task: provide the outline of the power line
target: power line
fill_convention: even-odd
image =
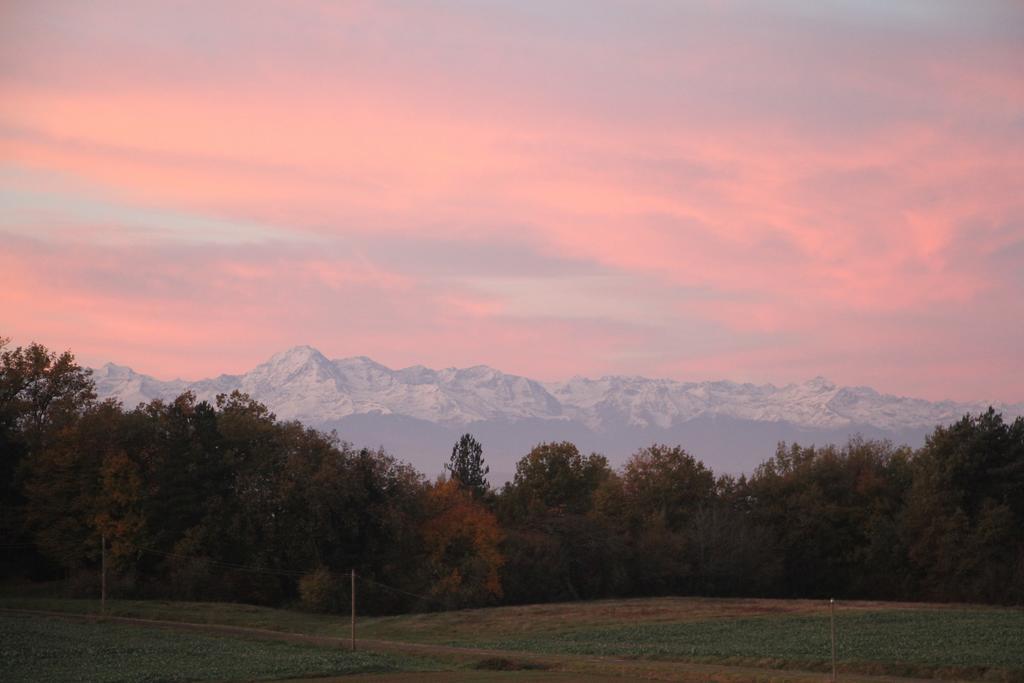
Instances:
[[[406,596],[417,598],[443,606],[447,606],[444,602],[436,598],[423,595],[400,589],[366,577],[360,574],[357,574],[357,578],[367,582]]]
[[[198,561],[216,567],[236,571],[241,571],[266,575],[285,576],[291,578],[300,578],[309,574],[309,571],[289,569],[276,569],[228,562],[197,556],[158,550],[133,544],[129,542],[121,541],[122,544],[138,551],[167,558]],[[428,602],[443,607],[448,607],[445,602],[437,598],[409,591],[369,578],[357,572],[356,578],[392,592]],[[0,544],[0,548],[31,547],[32,543],[23,544]]]
[[[194,560],[210,564],[222,568],[240,571],[246,571],[254,573],[295,577],[304,576],[310,572],[290,569],[277,569],[219,561],[214,559],[181,554],[142,547],[129,543],[124,544],[143,552],[175,559]]]
[[[125,541],[120,541],[119,543],[138,551],[169,558],[185,560],[195,560],[221,568],[247,572],[297,577],[303,576],[310,572],[287,569],[277,569],[227,562],[205,557],[181,554],[139,546]],[[36,547],[35,543],[22,543],[18,544],[0,544],[0,549],[19,549]]]

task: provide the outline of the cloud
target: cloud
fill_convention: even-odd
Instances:
[[[1019,79],[1021,7],[997,2],[965,12],[961,3],[788,2],[753,6],[734,3],[468,3],[451,0],[425,7],[356,3],[188,3],[172,8],[99,2],[85,7],[20,5],[0,29],[0,237],[8,332],[139,366],[144,371],[191,375],[241,369],[292,343],[312,343],[331,355],[368,354],[392,365],[485,363],[546,378],[615,372],[781,382],[823,374],[839,381],[932,397],[1020,399],[1024,386],[1015,349],[1024,337],[1020,246],[1024,241],[1024,92]]]
[[[85,242],[92,244],[158,243],[177,242],[189,244],[240,244],[274,241],[292,241],[297,237],[293,232],[251,222],[192,214],[156,207],[130,204],[104,197],[104,193],[51,173],[29,173],[23,169],[0,166],[0,205],[4,210],[0,218],[0,232],[55,241]],[[313,241],[308,235],[304,241]]]

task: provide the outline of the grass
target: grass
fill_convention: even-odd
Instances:
[[[723,599],[690,597],[653,598],[556,603],[381,617],[369,620],[364,630],[375,637],[427,642],[450,642],[454,640],[514,637],[518,635],[557,634],[587,628],[642,623],[648,624],[681,623],[760,616],[813,613],[822,610],[820,601],[791,600]]]
[[[0,614],[0,659],[3,663],[5,681],[70,681],[87,680],[99,683],[129,683],[137,681],[188,681],[267,680],[298,677],[331,676],[365,673],[387,674],[392,672],[438,670],[439,664],[425,658],[366,652],[350,652],[309,645],[251,640],[237,637],[213,636],[109,623],[77,622],[36,616]]]
[[[625,678],[617,675],[611,676],[590,672],[585,673],[563,672],[538,672],[534,670],[509,671],[452,670],[444,672],[442,677],[435,673],[400,673],[357,675],[337,678],[291,679],[286,683],[401,683],[407,681],[418,683],[422,681],[453,683],[502,683],[543,680],[547,683],[591,683],[596,680],[612,679],[617,683],[630,683],[651,680],[647,678]]]
[[[665,598],[649,600],[600,601],[408,616],[377,620],[373,627],[382,637],[439,642],[452,645],[537,653],[607,656],[654,660],[677,660],[745,666],[828,671],[831,665],[828,608],[822,601],[790,600],[732,600],[689,598]],[[837,657],[842,671],[875,674],[1024,681],[1024,610],[987,607],[858,602],[841,604],[837,609]]]
[[[452,645],[541,655],[614,656],[652,664],[677,660],[748,667],[826,671],[830,665],[828,608],[822,601],[682,598],[659,598],[536,605],[359,619],[358,637]],[[1024,610],[963,605],[953,606],[851,601],[837,606],[838,659],[844,672],[1024,682]],[[347,636],[348,618],[232,604],[118,600],[107,603],[112,615],[235,625],[314,635]],[[97,601],[8,597],[0,597],[0,606],[86,613],[98,611]]]
[[[156,600],[108,600],[107,613],[112,616],[237,626],[286,632],[340,637],[348,633],[348,618],[343,615],[323,615],[234,603],[183,602]],[[21,597],[5,591],[0,594],[0,607],[84,614],[100,614],[100,600],[47,597]]]
[[[781,616],[662,624],[641,623],[606,627],[576,629],[537,636],[461,639],[451,644],[521,651],[657,659],[689,659],[697,661],[749,664],[766,663],[803,663],[821,668],[831,660],[828,616]],[[1002,611],[945,610],[870,612],[843,615],[837,621],[838,660],[846,665],[866,664],[915,665],[940,669],[1024,669],[1024,613]]]

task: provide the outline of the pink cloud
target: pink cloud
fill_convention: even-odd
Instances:
[[[292,343],[312,343],[335,355],[366,354],[391,363],[484,363],[547,377],[620,371],[783,381],[821,374],[904,393],[1020,400],[1024,386],[1011,340],[1022,338],[1022,279],[992,263],[1023,240],[1024,94],[1017,70],[1022,54],[1001,8],[960,17],[937,12],[914,21],[861,8],[740,12],[731,5],[626,8],[611,4],[587,14],[514,6],[492,12],[445,2],[432,12],[367,4],[227,5],[195,14],[132,6],[16,12],[0,62],[0,157],[8,167],[38,172],[38,187],[11,187],[11,193],[54,189],[46,178],[72,179],[88,195],[117,205],[271,228],[287,248],[261,241],[232,249],[137,240],[114,220],[94,224],[54,200],[53,222],[67,221],[65,229],[34,236],[32,223],[0,224],[8,332],[161,373],[189,375],[241,370]],[[577,316],[554,315],[539,287],[551,285],[550,297],[570,296],[550,278],[508,291],[480,286],[434,253],[420,258],[402,242],[482,245],[498,269],[504,244],[546,261],[621,279],[624,292]],[[399,265],[359,250],[385,244],[406,254]],[[601,301],[601,291],[581,278],[571,291],[581,301]],[[966,328],[995,330],[990,336],[947,333]],[[101,237],[116,233],[115,247],[100,248]]]

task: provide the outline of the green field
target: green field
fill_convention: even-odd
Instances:
[[[535,636],[527,635],[494,639],[482,634],[479,638],[454,640],[451,644],[524,651],[663,659],[692,659],[697,661],[779,665],[802,662],[819,669],[830,662],[829,619],[825,616],[784,616],[669,624],[640,624],[578,629]],[[951,610],[939,611],[867,612],[841,616],[837,621],[837,659],[853,670],[860,664],[919,665],[940,668],[1024,668],[1024,618],[1020,613]]]
[[[441,665],[431,660],[400,655],[364,652],[351,652],[315,646],[189,633],[108,623],[77,622],[45,617],[3,614],[0,618],[0,656],[3,681],[91,681],[100,682],[264,680],[300,677],[431,670],[438,670]]]
[[[776,671],[822,671],[830,669],[829,608],[821,601],[681,598],[659,598],[536,605],[359,619],[359,638],[504,651],[516,661],[541,661],[561,671],[604,671],[590,660],[593,656],[614,657],[620,674],[671,677],[673,664],[716,665]],[[855,602],[838,604],[836,615],[839,669],[845,673],[1024,682],[1024,610],[986,607]],[[348,637],[348,618],[240,605],[146,601],[110,601],[109,614],[154,619],[226,624],[313,635]],[[0,597],[0,606],[88,613],[97,611],[96,601]],[[439,665],[406,658],[393,661],[386,658],[374,664],[394,667],[384,673]],[[464,677],[476,661],[455,661],[449,652],[431,652]],[[346,672],[363,665],[339,656],[329,664]]]
[[[826,671],[831,667],[830,623],[827,604],[818,601],[750,600],[722,600],[695,598],[666,598],[516,607],[399,617],[375,621],[371,630],[383,637],[523,652],[623,657],[647,660],[679,660],[758,667]],[[871,674],[1024,681],[1024,610],[973,606],[919,605],[855,602],[840,604],[836,611],[837,657],[841,671]]]

